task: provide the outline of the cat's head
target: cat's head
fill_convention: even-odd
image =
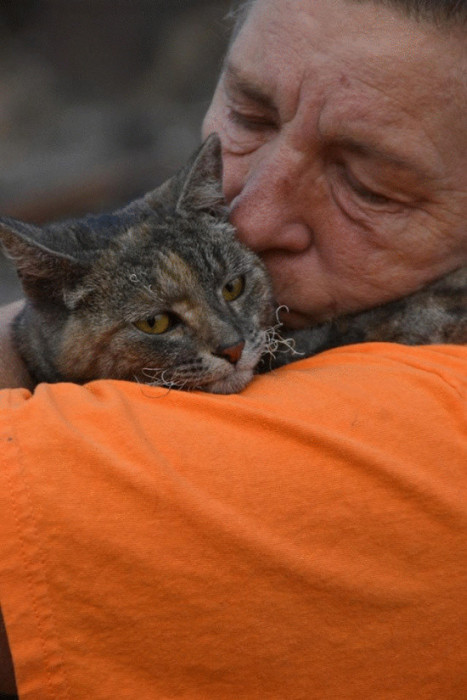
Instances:
[[[249,381],[266,345],[274,311],[268,275],[258,257],[235,239],[235,232],[227,219],[227,209],[222,192],[222,166],[220,140],[213,134],[178,174],[157,189],[113,214],[54,224],[41,228],[7,218],[0,219],[0,241],[16,265],[27,299],[27,306],[15,325],[15,334],[21,354],[38,380],[83,382],[99,378],[125,379],[189,389],[195,388],[222,393],[239,392]]]

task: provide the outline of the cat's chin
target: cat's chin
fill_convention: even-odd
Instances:
[[[243,370],[239,370],[221,379],[216,380],[199,387],[200,390],[211,393],[224,394],[230,394],[237,393],[244,389],[249,383],[253,376],[253,369],[245,369]]]

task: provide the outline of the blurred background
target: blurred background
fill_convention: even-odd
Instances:
[[[38,223],[93,212],[107,211],[155,187],[176,171],[200,142],[200,125],[219,73],[231,23],[226,17],[233,4],[232,0],[0,0],[0,214]],[[11,264],[0,254],[0,304],[20,298],[21,291]]]

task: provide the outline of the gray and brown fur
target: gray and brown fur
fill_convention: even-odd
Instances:
[[[40,228],[6,218],[0,219],[0,238],[7,253],[15,262],[27,300],[13,327],[14,341],[36,382],[74,381],[80,383],[99,378],[116,378],[190,389],[195,388],[224,393],[240,391],[249,381],[266,346],[273,310],[269,280],[263,266],[254,254],[236,240],[233,229],[228,222],[222,191],[220,139],[213,135],[179,174],[154,191],[113,214],[50,225]],[[169,331],[156,337],[138,330],[133,323],[167,312],[177,321]],[[237,300],[227,302],[222,295],[223,287],[236,277],[244,279],[244,290]]]
[[[264,358],[262,364],[262,372],[314,354],[337,347],[352,344],[368,342],[390,342],[409,345],[446,344],[467,344],[467,267],[462,267],[423,287],[412,294],[380,306],[357,313],[345,315],[310,328],[289,333],[292,346],[279,351],[273,359]]]
[[[100,378],[116,378],[175,387],[225,393],[240,391],[257,371],[266,371],[340,345],[373,341],[395,342],[404,344],[467,343],[467,268],[462,268],[404,298],[373,309],[338,318],[309,329],[287,332],[284,341],[274,324],[272,292],[266,270],[257,256],[237,241],[234,230],[227,220],[227,209],[222,193],[222,165],[220,140],[212,134],[181,172],[157,189],[113,214],[60,223],[40,228],[8,218],[0,218],[0,242],[16,265],[27,300],[13,327],[14,342],[36,382],[74,381],[79,383]],[[147,335],[135,327],[135,322],[149,318],[166,311],[177,320],[172,328],[159,336]],[[222,295],[223,286],[241,277],[245,287],[237,299],[227,302]]]

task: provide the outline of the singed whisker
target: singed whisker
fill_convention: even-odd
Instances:
[[[142,375],[150,381],[144,383],[148,386],[157,386],[166,387],[169,391],[173,389],[184,390],[188,390],[196,388],[193,379],[193,375],[189,368],[180,367],[174,370],[170,369],[156,368],[143,368],[141,371]],[[182,376],[186,374],[189,376]]]
[[[286,338],[281,335],[280,330],[284,324],[280,321],[279,316],[281,310],[289,311],[288,307],[284,305],[277,307],[275,313],[277,323],[269,328],[265,330],[265,347],[264,354],[270,355],[273,360],[278,353],[290,353],[293,355],[305,355],[295,349],[295,341],[292,337]]]
[[[147,398],[162,398],[168,395],[171,391],[171,387],[167,387],[167,389],[162,395],[156,396],[153,394],[144,394],[144,389],[150,387],[154,388],[158,387],[162,389],[163,387],[161,385],[153,383],[141,382],[139,378],[135,374],[134,381],[140,385],[143,395],[147,396]]]
[[[289,313],[290,309],[287,305],[281,305],[276,308],[275,312],[276,320],[276,326],[274,327],[280,327],[284,324],[280,321],[279,315],[282,310],[283,310],[287,313]]]
[[[139,285],[146,294],[151,301],[158,299],[157,294],[152,290],[152,285],[148,284],[144,284],[138,277],[136,273],[131,273],[128,278],[133,284]]]

